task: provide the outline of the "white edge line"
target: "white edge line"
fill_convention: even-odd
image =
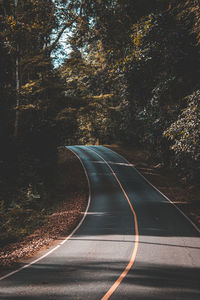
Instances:
[[[114,153],[118,155],[128,163],[141,177],[143,177],[144,180],[149,184],[158,192],[168,201],[185,217],[191,224],[196,230],[199,234],[200,233],[200,229],[197,226],[183,211],[171,200],[157,188],[143,175],[125,158],[121,155],[108,147],[100,146],[105,148],[108,149]]]
[[[21,271],[22,270],[27,268],[41,260],[56,250],[71,238],[80,227],[82,224],[87,214],[91,201],[91,188],[89,178],[85,167],[82,161],[78,155],[71,149],[70,149],[66,146],[67,149],[74,153],[81,163],[83,167],[88,183],[89,194],[88,199],[88,203],[86,209],[82,218],[79,223],[70,235],[69,235],[60,243],[54,248],[40,257],[25,265],[21,267],[16,270],[9,273],[1,277],[0,276],[0,281],[9,277]]]

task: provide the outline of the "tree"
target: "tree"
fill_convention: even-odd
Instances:
[[[192,180],[197,180],[199,177],[200,163],[199,165],[200,157],[200,146],[199,142],[200,134],[200,90],[196,90],[198,91],[193,92],[190,96],[186,97],[187,105],[182,111],[175,122],[173,122],[167,130],[162,134],[171,141],[171,150],[173,150],[176,155],[174,161],[175,159],[175,164],[182,168],[184,172],[187,179]]]

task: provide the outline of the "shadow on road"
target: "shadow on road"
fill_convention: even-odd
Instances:
[[[82,258],[73,262],[69,262],[64,266],[58,263],[52,264],[36,264],[29,269],[23,271],[16,281],[14,287],[12,280],[7,280],[4,284],[4,288],[1,290],[0,299],[91,299],[101,299],[106,290],[116,279],[117,274],[119,274],[126,264],[126,261],[115,261],[95,262],[88,260],[84,264]],[[122,285],[112,299],[122,299],[124,292],[126,292],[126,299],[149,300],[172,299],[199,299],[200,293],[199,286],[200,268],[195,268],[154,264],[144,264],[137,262],[124,280]],[[82,286],[81,294],[81,298],[76,298],[76,289]],[[18,292],[18,296],[13,296],[14,289]],[[91,290],[91,294],[87,292],[95,285],[95,289]],[[10,291],[4,293],[5,288]],[[100,284],[106,281],[106,285]],[[28,276],[31,271],[31,277]]]

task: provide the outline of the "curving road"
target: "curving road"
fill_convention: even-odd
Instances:
[[[89,177],[91,202],[85,219],[73,236],[55,249],[50,249],[51,252],[42,259],[38,258],[34,263],[10,276],[0,279],[0,299],[53,299],[57,300],[64,299],[84,299],[143,300],[191,300],[200,300],[200,242],[198,229],[167,199],[147,182],[125,159],[109,149],[99,146],[75,146],[70,148],[81,160]]]

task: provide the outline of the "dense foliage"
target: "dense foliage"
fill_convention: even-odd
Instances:
[[[48,206],[51,199],[51,188],[53,180],[57,146],[76,143],[109,143],[119,141],[131,144],[140,144],[148,148],[159,161],[168,166],[177,168],[182,177],[197,184],[200,173],[200,150],[199,146],[200,130],[200,112],[199,108],[200,94],[200,5],[198,0],[87,0],[59,0],[23,1],[1,0],[0,5],[0,132],[1,145],[0,154],[0,200],[1,240],[25,234],[25,226],[29,232],[38,219],[33,217],[41,209]],[[64,57],[64,63],[57,68],[60,63],[61,52]],[[22,216],[25,223],[21,224]]]
[[[69,65],[66,60],[61,68],[61,77],[74,88],[73,95],[88,96],[88,104],[78,114],[77,118],[80,142],[95,142],[106,143],[114,141],[122,141],[128,143],[145,145],[162,164],[177,168],[185,179],[196,182],[199,175],[199,114],[198,114],[200,66],[199,50],[199,1],[182,1],[178,0],[168,1],[85,1],[83,7],[83,15],[81,21],[73,30],[73,35],[69,38],[74,48],[82,50],[82,55],[76,63],[76,68],[84,64],[85,73],[79,70],[75,78],[62,73]],[[109,102],[105,103],[105,99],[108,95]]]
[[[48,208],[51,197],[51,188],[55,163],[57,143],[55,129],[55,111],[53,103],[55,94],[59,100],[61,86],[54,72],[50,56],[51,32],[57,25],[53,2],[49,0],[47,5],[47,1],[33,1],[0,1],[0,24],[1,28],[0,41],[0,74],[1,78],[0,91],[0,136],[1,142],[0,157],[0,199],[1,203],[0,210],[0,219],[1,235],[0,242],[5,242],[31,231],[40,219],[40,210],[43,215],[42,209]]]

